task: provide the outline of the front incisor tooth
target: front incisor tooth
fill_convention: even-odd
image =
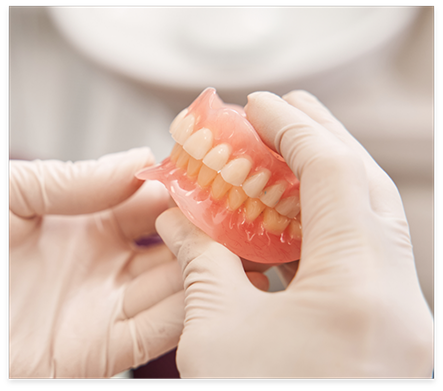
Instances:
[[[247,221],[251,222],[255,220],[262,212],[266,207],[259,199],[253,198],[248,198],[245,204],[245,216]]]
[[[200,170],[198,175],[197,182],[200,186],[200,187],[204,188],[210,185],[211,183],[217,175],[217,171],[214,170],[208,167],[203,163]]]
[[[273,208],[276,206],[285,190],[286,190],[286,183],[280,182],[277,183],[264,189],[262,193],[259,198],[265,205],[271,208]]]
[[[192,178],[196,177],[197,176],[202,165],[203,164],[201,160],[198,160],[190,156],[187,168],[187,175]]]
[[[220,174],[218,174],[214,180],[212,184],[211,191],[212,197],[217,200],[221,199],[230,189],[233,186],[224,180]]]
[[[253,175],[247,179],[242,185],[243,189],[248,196],[252,198],[258,198],[269,179],[271,175],[271,171],[264,169],[257,173]]]
[[[244,202],[248,197],[247,195],[242,188],[243,187],[233,186],[229,192],[228,199],[229,210],[233,211],[237,210]]]
[[[270,208],[266,208],[263,214],[263,225],[266,230],[270,233],[277,235],[279,235],[284,232],[284,231],[289,224],[291,220],[288,218],[279,214],[275,209]]]
[[[201,128],[190,136],[183,145],[183,149],[189,153],[189,155],[198,160],[203,159],[208,152],[212,147],[213,143],[213,134],[209,129],[205,128]]]
[[[224,167],[228,160],[230,156],[232,149],[230,145],[226,144],[219,144],[210,150],[206,156],[204,157],[203,162],[206,166],[218,172]]]
[[[251,169],[252,165],[251,160],[245,157],[241,157],[235,159],[231,161],[222,169],[220,173],[224,180],[229,183],[235,186],[240,186],[245,180]]]
[[[282,215],[283,215],[291,219],[297,216],[297,215],[300,211],[300,202],[299,197],[298,195],[294,195],[283,199],[279,202],[275,208],[276,211]]]
[[[172,137],[175,141],[181,145],[183,145],[193,132],[194,125],[195,121],[194,117],[191,113],[183,118],[179,121],[177,123],[174,127],[173,133],[171,133]]]
[[[181,122],[188,112],[188,110],[189,109],[185,108],[177,115],[171,123],[170,126],[169,130],[172,136],[173,135],[177,132],[177,131],[179,123]]]

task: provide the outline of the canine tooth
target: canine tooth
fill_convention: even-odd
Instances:
[[[232,149],[230,145],[226,144],[220,144],[210,150],[203,160],[203,163],[210,168],[218,172],[224,167],[228,160]]]
[[[262,193],[259,198],[265,205],[271,208],[275,207],[276,205],[279,201],[286,188],[286,184],[282,182],[280,182],[275,184],[264,189]]]
[[[253,175],[247,179],[242,185],[243,189],[248,196],[252,198],[258,198],[269,179],[271,175],[271,171],[264,169],[257,173]]]
[[[276,211],[282,215],[283,215],[291,219],[297,216],[297,215],[300,211],[300,203],[299,196],[295,195],[283,199],[279,202],[275,208]]]
[[[182,150],[179,155],[176,164],[176,166],[180,168],[186,168],[187,165],[189,160],[189,155],[186,151]]]
[[[228,199],[228,203],[230,210],[234,211],[238,209],[244,202],[248,197],[247,195],[241,187],[233,186],[229,192]]]
[[[213,197],[213,198],[217,200],[222,198],[232,186],[231,184],[226,182],[219,173],[214,180],[212,184],[211,192]]]
[[[172,134],[171,132],[172,137],[175,141],[181,145],[183,145],[193,132],[194,125],[195,121],[194,117],[191,113],[177,122],[176,126],[174,126],[174,130]]]
[[[192,178],[197,176],[202,165],[203,164],[201,160],[198,160],[191,156],[190,155],[187,169],[187,175]]]
[[[173,148],[171,152],[170,157],[171,161],[176,162],[182,150],[182,146],[180,144],[176,143]]]
[[[186,115],[188,113],[188,109],[186,108],[185,108],[177,115],[171,123],[170,126],[169,130],[171,134],[172,135],[174,135],[176,133],[178,126],[181,121]]]
[[[202,164],[202,166],[198,175],[197,183],[203,188],[209,186],[210,184],[214,179],[217,175],[217,171],[214,170],[208,167],[204,164]]]
[[[302,228],[299,220],[292,219],[289,225],[288,231],[289,235],[293,238],[300,239],[302,236]]]
[[[235,186],[240,186],[244,181],[249,173],[252,166],[251,161],[247,158],[241,157],[231,161],[222,169],[220,173],[224,180],[229,183]]]
[[[203,158],[212,147],[213,141],[213,134],[209,129],[205,128],[201,128],[190,136],[183,145],[183,149],[187,151],[192,157],[198,160],[204,159]]]
[[[266,230],[271,233],[276,235],[280,235],[286,228],[289,224],[291,220],[288,218],[279,214],[276,210],[267,207],[263,213],[263,225]]]
[[[266,207],[259,199],[255,198],[248,198],[245,205],[245,213],[246,219],[250,222],[254,221],[262,212]]]

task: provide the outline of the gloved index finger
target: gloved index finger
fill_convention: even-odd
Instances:
[[[300,110],[290,105],[282,99],[271,93],[262,92],[250,95],[246,110],[247,118],[267,144],[279,151],[300,182],[300,201],[303,238],[300,266],[296,276],[308,275],[313,271],[334,269],[336,264],[355,252],[368,251],[365,240],[368,227],[373,223],[374,218],[370,203],[367,173],[364,163],[360,155],[327,129]]]
[[[364,203],[368,204],[368,186],[365,167],[359,155],[341,140],[303,112],[292,106],[276,95],[265,92],[259,92],[249,95],[246,109],[247,117],[267,145],[281,154],[300,182],[301,200],[303,205],[302,218],[307,218],[306,213],[310,205],[320,205],[326,203],[334,203],[336,211],[341,214],[349,210],[351,216],[355,213],[350,210],[355,208],[359,209]]]
[[[293,106],[302,111],[319,124],[323,126],[352,149],[356,151],[363,159],[368,176],[370,191],[371,204],[374,210],[380,214],[387,215],[393,215],[399,217],[404,217],[404,211],[400,198],[393,182],[358,141],[348,131],[316,97],[303,90],[295,90],[283,96],[284,100]]]
[[[124,152],[107,155],[95,161],[64,162],[55,160],[39,161],[10,161],[10,210],[19,217],[29,218],[46,214],[57,214],[72,215],[97,212],[115,206],[133,194],[143,183],[134,177],[135,173],[142,168],[154,163],[154,158],[149,148],[139,148]]]

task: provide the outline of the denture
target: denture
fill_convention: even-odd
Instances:
[[[257,263],[276,264],[291,262],[299,259],[301,246],[301,226],[299,192],[299,182],[282,157],[267,147],[247,120],[243,107],[223,103],[213,88],[207,88],[188,108],[179,113],[170,125],[170,132],[175,144],[170,155],[160,164],[140,171],[136,176],[143,180],[157,180],[163,183],[178,206],[188,219],[212,238],[225,246],[240,257]]]

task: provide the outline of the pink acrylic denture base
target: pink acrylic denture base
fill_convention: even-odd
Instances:
[[[188,219],[212,238],[225,246],[238,256],[254,262],[270,264],[286,263],[299,259],[301,243],[300,239],[291,237],[286,231],[280,235],[270,234],[263,226],[262,214],[252,222],[246,221],[243,206],[232,212],[227,205],[226,196],[220,200],[213,200],[210,188],[201,188],[195,180],[188,177],[186,169],[178,168],[168,157],[160,164],[143,170],[136,175],[141,180],[157,180],[163,183],[178,206]],[[249,176],[263,168],[270,170],[272,174],[267,186],[283,180],[289,183],[281,198],[285,198],[299,193],[299,182],[282,158],[267,147],[261,140],[247,119],[243,109],[239,106],[223,104],[213,88],[208,88],[189,106],[187,115],[193,115],[195,119],[194,132],[204,127],[212,130],[214,141],[213,146],[223,143],[229,144],[232,148],[230,160],[247,155],[251,158],[253,163]]]

